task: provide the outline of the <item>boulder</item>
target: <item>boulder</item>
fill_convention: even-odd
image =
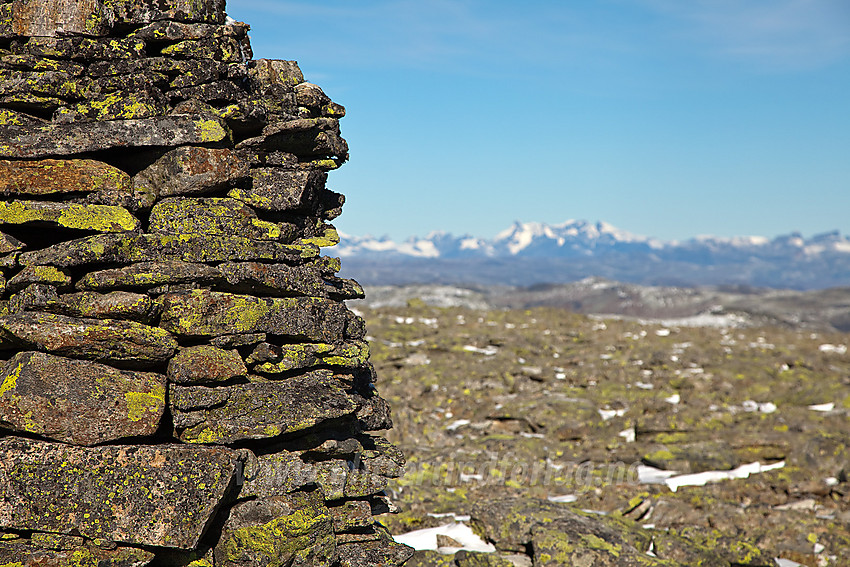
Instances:
[[[28,538],[19,538],[0,540],[0,564],[10,567],[66,567],[72,565],[106,567],[146,567],[155,558],[153,552],[137,548],[115,546],[111,549],[104,549],[90,543],[86,544],[82,538],[52,534],[37,533]]]
[[[165,377],[155,373],[120,370],[104,365],[36,352],[20,352],[8,361],[0,371],[0,423],[6,428],[76,445],[93,445],[128,437],[152,435],[157,429],[165,408]]]
[[[54,532],[141,546],[195,548],[227,494],[241,466],[238,452],[222,447],[202,447],[181,445],[80,447],[8,437],[0,440],[0,504],[0,529]]]

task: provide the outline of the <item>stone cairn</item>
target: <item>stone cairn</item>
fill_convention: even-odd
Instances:
[[[345,110],[304,78],[294,61],[253,60],[246,25],[226,18],[224,0],[0,0],[0,368],[0,567],[53,566],[102,567],[179,566],[401,565],[412,551],[394,542],[373,516],[393,510],[382,489],[404,469],[402,453],[375,432],[391,427],[388,405],[374,389],[363,320],[347,309],[344,300],[363,296],[358,283],[338,277],[339,260],[319,253],[339,240],[329,221],[340,214],[344,197],[325,188],[327,173],[347,160],[348,148],[338,129]]]

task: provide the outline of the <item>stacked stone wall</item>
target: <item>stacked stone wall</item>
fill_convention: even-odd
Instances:
[[[345,110],[304,78],[295,61],[253,60],[246,25],[226,17],[224,0],[17,0],[0,3],[0,452],[0,566],[175,566],[401,565],[411,550],[395,543],[374,517],[393,508],[382,489],[403,471],[403,455],[376,432],[391,427],[389,408],[375,389],[364,322],[343,303],[364,293],[356,282],[338,277],[339,260],[319,253],[339,240],[330,221],[340,214],[344,197],[326,188],[328,173],[348,159],[348,149],[338,127]]]

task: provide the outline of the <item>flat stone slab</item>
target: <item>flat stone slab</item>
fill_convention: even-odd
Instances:
[[[196,283],[202,285],[209,285],[222,279],[221,273],[216,268],[204,264],[190,263],[179,261],[155,261],[137,263],[122,268],[103,270],[88,273],[77,282],[77,288],[85,290],[105,290],[119,288],[125,288],[144,289],[166,285]]]
[[[286,261],[297,262],[317,257],[320,249],[312,244],[284,244],[272,241],[259,241],[237,236],[198,234],[139,234],[135,232],[118,233],[105,233],[59,243],[40,250],[21,253],[18,259],[19,265],[51,265],[61,267],[68,267],[108,263],[126,264],[156,260],[161,261],[178,261],[191,263],[222,262],[237,260],[265,260],[277,262]]]
[[[283,230],[286,226],[258,219],[256,213],[242,202],[228,198],[198,198],[172,197],[157,203],[152,209],[149,221],[149,231],[155,233],[186,234],[237,235],[256,240],[291,240],[293,230]]]
[[[252,184],[248,189],[234,188],[227,194],[231,197],[237,199],[259,209],[274,211],[300,210],[315,205],[319,193],[325,186],[328,174],[319,170],[290,170],[279,168],[258,168],[251,171]]]
[[[190,386],[171,385],[169,399],[175,427],[181,440],[190,443],[229,443],[249,439],[260,439],[303,430],[325,421],[354,413],[357,409],[357,403],[347,395],[340,380],[328,371],[317,371],[312,373],[280,381],[268,381],[220,387]]]
[[[141,224],[130,212],[122,207],[106,205],[14,200],[0,202],[0,224],[52,223],[61,227],[82,230],[104,232],[119,232],[135,230]]]
[[[207,193],[220,190],[249,174],[249,164],[232,150],[225,148],[210,148],[185,146],[169,151],[148,167],[134,177],[134,184],[148,187],[161,197]]]
[[[242,358],[237,350],[225,350],[209,345],[198,345],[181,349],[169,362],[168,369],[168,377],[170,382],[181,384],[197,384],[223,382],[235,378],[247,376],[247,369]]]
[[[34,312],[0,317],[0,347],[9,348],[27,348],[59,355],[111,363],[123,366],[144,367],[161,363],[169,359],[176,349],[178,343],[168,332],[160,328],[123,320],[78,318]]]
[[[141,446],[107,446],[87,448],[15,438],[3,438],[0,445],[0,528],[70,534],[128,544],[189,549],[196,546],[241,468],[238,452],[221,447],[205,447],[178,445]]]
[[[66,124],[50,124],[38,128],[26,129],[15,127],[1,128],[0,157],[23,158],[35,158],[71,155],[113,148],[132,147],[195,145],[223,141],[230,133],[225,124],[218,119],[194,115],[171,115],[152,118]]]
[[[86,193],[108,190],[130,194],[130,175],[105,163],[89,159],[66,160],[47,159],[31,161],[18,161],[0,160],[0,193],[13,196],[18,195],[38,196],[51,194]]]
[[[189,292],[168,294],[164,296],[160,327],[180,336],[214,336],[235,333],[266,333],[323,342],[337,343],[344,341],[348,319],[354,316],[341,304],[324,298],[306,297],[280,298],[265,298],[204,290],[193,290]]]
[[[87,361],[74,360],[38,352],[22,352],[17,354],[0,369],[0,421],[7,428],[77,445],[93,445],[132,436],[152,435],[157,429],[165,408],[166,381],[164,376],[156,373],[126,371]]]
[[[0,541],[0,565],[7,567],[62,567],[75,566],[120,567],[145,567],[155,558],[153,552],[131,547],[117,547],[113,549],[104,549],[91,544],[84,543],[83,538],[53,534],[40,533],[33,535],[31,539],[22,538]]]

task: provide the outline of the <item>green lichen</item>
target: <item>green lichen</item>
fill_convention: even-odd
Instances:
[[[161,385],[157,385],[149,392],[126,392],[124,395],[127,406],[128,418],[132,421],[136,422],[142,420],[148,413],[159,413],[165,405],[165,387]]]
[[[13,371],[4,378],[2,385],[0,385],[0,396],[4,395],[7,392],[15,389],[17,385],[16,383],[18,378],[20,377],[20,373],[25,363],[21,361]]]
[[[217,142],[223,140],[228,136],[228,132],[217,120],[207,119],[201,119],[195,121],[196,130],[200,138],[201,142]]]
[[[74,204],[67,205],[59,204],[44,204],[40,205],[22,201],[12,201],[10,202],[0,202],[0,223],[15,224],[22,224],[32,222],[53,222],[66,228],[104,232],[119,232],[133,230],[138,227],[139,221],[122,207],[104,205]]]

